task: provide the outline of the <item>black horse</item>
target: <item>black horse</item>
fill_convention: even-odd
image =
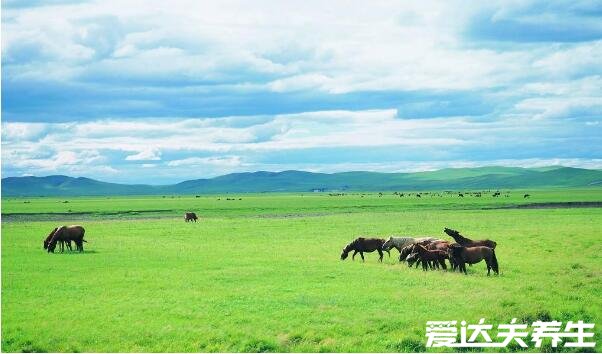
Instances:
[[[462,246],[467,247],[485,246],[495,250],[497,244],[496,242],[488,239],[484,240],[472,240],[465,237],[461,235],[458,231],[448,228],[444,228],[444,232],[448,235],[452,237],[456,242]]]
[[[363,262],[365,260],[363,253],[377,251],[379,254],[379,261],[383,262],[382,261],[383,257],[382,247],[385,242],[385,239],[375,238],[369,238],[359,237],[347,245],[343,250],[340,256],[341,260],[345,260],[348,256],[349,252],[354,251],[352,258],[353,261],[355,256],[359,252]],[[390,251],[386,251],[390,255]]]

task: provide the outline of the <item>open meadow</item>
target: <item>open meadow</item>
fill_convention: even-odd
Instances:
[[[2,351],[117,352],[275,351],[370,352],[426,351],[425,325],[428,320],[478,321],[481,317],[492,323],[508,323],[513,318],[530,323],[537,319],[596,322],[596,351],[602,351],[602,242],[602,207],[566,207],[568,202],[602,202],[602,188],[597,189],[504,191],[496,199],[488,192],[479,197],[449,193],[400,196],[390,192],[331,195],[327,193],[188,196],[24,198],[2,199]],[[366,262],[339,259],[343,247],[358,236],[434,236],[451,241],[442,228],[453,227],[472,239],[495,239],[501,275],[487,277],[484,262],[470,267],[466,276],[456,272],[424,271],[399,263],[396,249],[379,264],[377,253],[366,253]],[[85,226],[85,253],[46,253],[41,242],[55,226],[77,224]],[[199,223],[184,223],[183,214],[190,210],[200,215]],[[551,350],[548,343],[538,351]]]

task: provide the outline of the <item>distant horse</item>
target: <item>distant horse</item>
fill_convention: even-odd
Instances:
[[[185,222],[192,221],[197,222],[198,217],[197,216],[194,212],[186,212],[185,215]]]
[[[85,230],[82,226],[76,225],[70,226],[62,226],[56,229],[48,243],[47,247],[48,251],[54,253],[57,243],[61,241],[67,242],[73,241],[76,245],[76,249],[80,252],[84,252],[83,246],[83,242],[88,242],[82,238],[84,238]]]
[[[391,236],[383,245],[382,250],[388,251],[392,248],[396,248],[400,252],[406,246],[425,241],[434,241],[439,240],[433,237],[422,237],[418,238],[408,237],[395,237]]]
[[[530,196],[530,194],[524,194],[523,198],[529,198]]]
[[[447,235],[451,236],[456,242],[462,246],[466,247],[485,246],[490,248],[495,249],[497,244],[496,242],[488,239],[484,240],[472,240],[467,238],[463,236],[457,231],[449,228],[445,228],[444,231]]]
[[[478,263],[483,260],[485,260],[487,267],[487,274],[489,277],[491,269],[497,274],[499,274],[499,266],[494,249],[484,246],[466,247],[456,244],[452,244],[450,247],[450,257],[453,258],[454,263],[459,267],[460,272],[467,274],[465,263],[472,264]]]
[[[71,241],[69,240],[59,240],[59,246],[61,253],[64,252],[65,244],[66,244],[69,251],[72,251]],[[43,248],[47,250],[51,239],[54,234],[57,230],[59,228],[54,228],[50,233],[45,239],[43,242]]]
[[[347,245],[343,250],[340,256],[341,260],[345,260],[348,256],[349,252],[354,251],[352,258],[353,261],[355,256],[359,252],[363,262],[365,261],[363,253],[377,251],[379,254],[379,261],[383,262],[382,261],[383,257],[382,246],[386,240],[378,238],[369,238],[359,237]],[[388,250],[387,252],[390,257],[390,253]]]
[[[434,264],[439,264],[443,269],[447,269],[445,262],[445,260],[447,257],[447,252],[442,251],[438,250],[427,250],[424,246],[420,245],[416,245],[415,248],[422,263],[423,270],[426,271],[428,262],[432,262]]]

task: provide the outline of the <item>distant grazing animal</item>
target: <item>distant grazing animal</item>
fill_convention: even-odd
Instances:
[[[530,196],[530,194],[524,194],[523,198],[524,197],[525,198],[529,198]]]
[[[487,267],[487,274],[489,277],[491,269],[497,274],[499,274],[499,265],[495,254],[495,250],[486,246],[466,247],[456,244],[452,244],[450,247],[450,257],[459,268],[460,272],[467,274],[465,263],[472,264],[478,263],[483,260],[485,260]]]
[[[57,241],[59,242],[59,247],[61,252],[64,252],[65,244],[66,244],[69,251],[72,251],[71,240],[66,240],[66,241],[61,239],[61,240]],[[43,242],[43,247],[46,251],[47,250],[51,239],[54,234],[57,230],[59,228],[54,228],[50,233],[45,239]]]
[[[192,221],[197,222],[198,217],[197,216],[194,212],[186,212],[185,215],[185,222]]]
[[[465,247],[484,246],[495,249],[497,244],[496,242],[488,239],[484,240],[472,240],[467,238],[463,236],[457,231],[449,228],[445,228],[444,231],[447,235],[451,236],[460,245]]]
[[[48,252],[54,253],[57,243],[61,241],[67,242],[73,241],[76,245],[76,249],[80,252],[84,252],[83,246],[83,242],[88,242],[84,238],[85,230],[82,226],[76,225],[72,225],[70,226],[62,226],[56,229],[48,243]]]
[[[447,257],[447,252],[438,250],[427,250],[424,246],[420,245],[416,245],[415,248],[422,263],[423,270],[426,271],[428,262],[432,262],[435,264],[439,264],[443,269],[447,269],[445,262],[445,260]]]
[[[382,246],[386,240],[378,238],[369,238],[359,237],[347,245],[343,250],[340,257],[341,260],[345,260],[348,256],[349,252],[354,251],[352,258],[353,261],[355,256],[359,252],[363,262],[365,260],[363,253],[377,251],[379,254],[379,261],[383,262],[382,261],[383,257]],[[390,257],[389,250],[388,252]]]
[[[425,241],[430,241],[428,242],[439,240],[433,237],[422,237],[418,238],[410,237],[395,237],[391,236],[383,245],[382,249],[385,251],[389,251],[392,248],[396,248],[400,252],[405,247],[412,244]]]

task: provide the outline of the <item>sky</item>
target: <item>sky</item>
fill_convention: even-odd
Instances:
[[[602,1],[252,1],[75,1],[3,0],[2,5],[2,144],[2,177],[64,174],[115,182],[162,184],[198,178],[208,178],[234,172],[300,170],[330,173],[344,171],[416,172],[450,167],[501,166],[537,167],[555,165],[602,169]]]

